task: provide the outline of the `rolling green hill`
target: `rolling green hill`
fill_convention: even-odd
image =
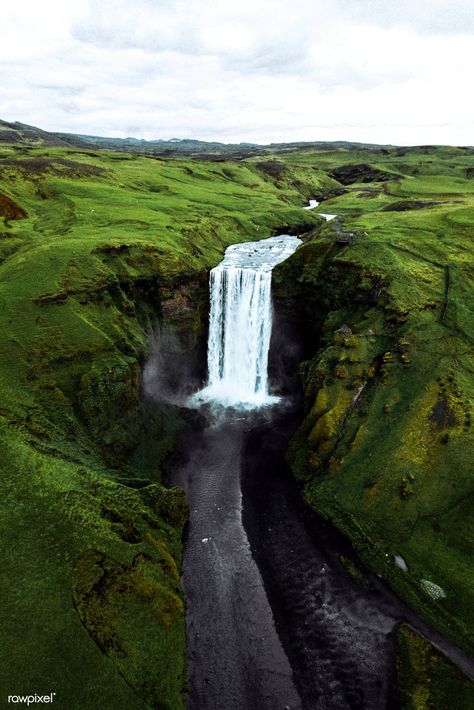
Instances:
[[[181,707],[185,683],[184,605],[179,583],[182,532],[187,508],[181,491],[162,486],[162,463],[183,424],[183,412],[169,404],[156,405],[141,395],[141,371],[154,331],[174,332],[182,350],[190,353],[201,342],[207,316],[207,271],[219,261],[227,244],[266,237],[289,228],[305,235],[305,245],[275,271],[275,296],[312,339],[314,352],[301,367],[306,415],[287,455],[307,500],[351,538],[362,557],[419,613],[467,651],[473,651],[472,505],[474,362],[473,232],[474,210],[473,149],[443,147],[408,148],[345,146],[266,147],[263,154],[248,153],[237,160],[148,157],[75,144],[66,137],[24,135],[28,128],[4,123],[0,128],[0,425],[2,506],[2,648],[0,666],[8,681],[26,679],[39,692],[57,692],[67,708]],[[302,206],[310,196],[325,200],[320,210],[340,216],[329,224]],[[407,573],[395,564],[396,554],[406,560]]]
[[[160,461],[171,448],[182,421],[175,407],[144,402],[140,395],[140,371],[155,329],[188,330],[195,340],[208,315],[196,305],[207,295],[207,269],[219,261],[225,247],[232,242],[267,236],[282,226],[317,222],[299,208],[300,196],[294,188],[281,192],[264,178],[254,166],[163,161],[104,151],[96,154],[59,148],[33,148],[17,144],[0,149],[0,315],[2,338],[0,353],[0,419],[3,551],[2,556],[2,671],[10,683],[17,678],[46,693],[54,689],[66,707],[83,708],[180,707],[185,683],[184,607],[179,585],[182,533],[187,508],[181,491],[161,487]]]
[[[354,179],[344,186],[344,192],[324,201],[324,211],[342,216],[314,234],[297,253],[274,273],[278,294],[307,323],[312,323],[317,355],[301,366],[307,405],[305,420],[288,453],[294,472],[303,482],[306,499],[353,539],[362,557],[435,626],[472,652],[472,632],[474,618],[472,564],[473,542],[472,515],[473,431],[471,427],[474,392],[474,311],[472,226],[474,217],[474,182],[470,175],[474,155],[470,149],[429,148],[404,151],[393,149],[371,163],[375,180],[360,182],[360,165],[368,158],[363,153],[292,156],[290,169],[325,168],[334,175],[343,166],[351,166]],[[397,555],[406,560],[407,573],[394,562]]]

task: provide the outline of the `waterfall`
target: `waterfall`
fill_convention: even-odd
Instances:
[[[192,397],[195,402],[215,401],[226,406],[241,406],[246,408],[274,403],[279,398],[269,395],[267,366],[272,326],[271,277],[272,269],[291,255],[302,241],[295,237],[283,235],[260,241],[233,245],[226,250],[224,260],[210,272],[210,305],[208,351],[208,386]]]

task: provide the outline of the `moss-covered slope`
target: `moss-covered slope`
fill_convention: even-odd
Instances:
[[[297,206],[302,199],[294,188],[280,191],[252,166],[161,161],[125,155],[3,145],[0,154],[0,418],[2,529],[1,688],[10,693],[54,692],[61,708],[182,708],[185,683],[184,605],[179,583],[182,532],[187,509],[181,490],[166,490],[160,483],[160,463],[173,444],[182,422],[179,410],[168,404],[155,405],[141,398],[141,369],[152,333],[161,327],[175,334],[180,348],[191,352],[199,339],[206,313],[207,269],[217,262],[228,243],[271,235],[280,225],[317,222]]]
[[[471,652],[474,604],[472,501],[474,459],[471,421],[474,396],[474,300],[472,228],[474,221],[474,183],[470,175],[474,152],[469,149],[385,149],[376,155],[336,154],[291,156],[291,169],[297,169],[299,161],[344,177],[343,191],[322,203],[320,210],[341,216],[316,233],[275,275],[278,296],[290,311],[299,312],[302,323],[313,339],[315,356],[301,367],[306,399],[306,418],[292,444],[288,459],[303,484],[306,499],[345,532],[353,541],[365,561],[387,579],[400,595],[443,633]],[[371,161],[373,182],[360,182],[360,164]]]
[[[126,154],[4,144],[0,150],[0,423],[3,563],[0,667],[3,687],[16,691],[56,692],[64,708],[181,707],[185,682],[183,601],[179,585],[182,531],[187,509],[181,493],[161,486],[160,466],[183,422],[178,408],[145,400],[141,392],[141,371],[152,331],[170,330],[186,356],[199,344],[206,315],[207,270],[217,262],[227,244],[268,236],[289,226],[300,233],[317,226],[302,248],[274,274],[277,296],[307,332],[312,357],[301,367],[308,410],[288,456],[309,502],[349,534],[363,557],[416,609],[462,647],[472,650],[472,519],[470,512],[472,457],[471,405],[474,396],[472,235],[474,195],[471,150],[443,148],[330,150],[277,153],[233,163],[152,159]],[[342,216],[328,225],[301,204],[308,197],[327,198],[319,209]]]
[[[448,661],[424,639],[407,626],[401,625],[397,634],[397,649],[398,653],[397,670],[397,681],[399,688],[401,710],[448,710],[453,707],[459,710],[471,710],[473,702],[473,684],[453,664]]]

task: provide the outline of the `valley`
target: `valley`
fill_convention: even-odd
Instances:
[[[143,155],[106,148],[50,144],[41,136],[0,140],[0,418],[2,510],[2,671],[5,688],[26,677],[38,693],[57,692],[64,708],[181,708],[187,691],[185,600],[180,582],[188,505],[181,486],[169,486],[169,466],[195,416],[182,404],[205,383],[209,301],[208,276],[229,245],[289,233],[304,242],[288,260],[274,268],[272,283],[275,317],[269,368],[269,385],[300,391],[301,404],[284,457],[306,505],[349,540],[357,560],[337,558],[354,585],[363,584],[358,566],[378,575],[419,617],[467,654],[473,655],[472,501],[474,365],[474,287],[472,233],[474,222],[473,148],[429,147],[411,148],[307,144],[290,148],[240,149],[238,155],[209,154]],[[391,665],[401,708],[445,707],[446,698],[461,710],[469,708],[473,684],[417,634],[402,626],[394,643],[399,659]],[[339,215],[330,222],[303,206],[315,199],[323,213]],[[417,693],[432,705],[412,705]],[[300,345],[292,351],[293,334]]]

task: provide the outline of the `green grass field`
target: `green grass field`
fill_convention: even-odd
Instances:
[[[185,286],[203,278],[229,244],[266,237],[289,228],[308,233],[303,246],[274,273],[276,295],[288,302],[314,339],[314,357],[301,366],[308,411],[287,455],[308,501],[351,537],[362,558],[385,578],[410,605],[462,647],[473,652],[472,504],[474,363],[474,308],[472,228],[474,220],[473,150],[452,148],[304,150],[231,161],[152,158],[116,152],[1,144],[0,151],[0,426],[3,507],[2,634],[1,668],[11,692],[21,692],[25,677],[36,692],[57,692],[63,708],[180,708],[186,680],[183,598],[179,586],[182,532],[187,508],[181,492],[161,486],[161,461],[172,449],[183,420],[175,406],[145,403],[140,396],[142,367],[153,332],[162,327],[192,329],[196,341],[204,318],[202,289],[191,302],[192,318],[181,307]],[[302,207],[309,197],[325,198],[320,210],[341,216],[328,224]],[[444,597],[432,599],[425,581],[442,587]],[[402,555],[408,566],[407,574],[394,565],[394,555]]]
[[[420,155],[416,150],[402,158],[390,154],[369,162],[380,170],[401,173],[392,181],[349,184],[345,193],[328,200],[320,208],[342,216],[342,226],[323,228],[278,272],[278,291],[301,304],[306,320],[312,315],[322,332],[321,347],[315,359],[303,367],[308,406],[307,417],[291,448],[290,457],[296,474],[305,482],[305,498],[349,535],[368,564],[379,571],[406,600],[436,626],[471,652],[474,617],[472,557],[473,551],[472,505],[473,435],[471,423],[474,388],[474,312],[472,222],[474,215],[474,181],[465,176],[473,155],[462,149],[431,149]],[[445,597],[435,600],[430,597],[423,579],[442,587]],[[346,156],[324,156],[325,165],[344,164]],[[408,566],[407,574],[394,565],[394,555],[402,555]],[[348,243],[341,243],[338,228],[354,234]],[[347,333],[336,332],[343,324],[349,327]],[[292,156],[295,170],[300,156]]]
[[[2,673],[11,692],[23,692],[25,681],[39,692],[56,692],[62,708],[181,707],[186,678],[183,598],[179,586],[182,533],[187,507],[180,491],[169,491],[160,485],[160,463],[174,442],[182,423],[173,406],[150,407],[140,399],[140,372],[153,331],[167,324],[161,305],[174,291],[218,262],[228,243],[268,236],[284,225],[318,221],[300,209],[301,197],[294,188],[281,192],[251,165],[156,160],[107,152],[91,154],[57,148],[2,147],[0,154],[0,324],[2,335],[0,354],[0,432],[2,456],[2,539],[6,542],[2,560]]]

